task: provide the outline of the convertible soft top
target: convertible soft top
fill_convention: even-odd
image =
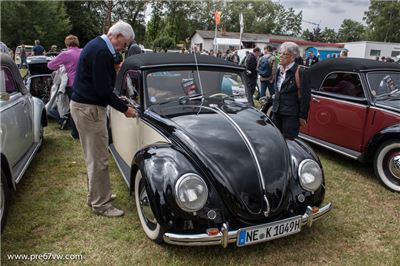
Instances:
[[[309,67],[309,75],[312,88],[319,88],[327,74],[334,71],[349,72],[356,72],[356,73],[369,71],[374,70],[389,70],[400,71],[400,64],[394,63],[390,63],[367,59],[355,58],[336,58],[334,59],[328,59],[317,63]]]
[[[165,53],[145,53],[143,54],[139,54],[128,57],[124,62],[121,70],[130,69],[140,69],[159,66],[178,65],[195,65],[197,60],[197,64],[200,65],[222,66],[240,68],[244,68],[240,66],[229,61],[211,56],[206,55],[202,55],[196,54],[196,59],[194,54]]]

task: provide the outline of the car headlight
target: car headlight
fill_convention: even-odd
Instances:
[[[323,178],[322,174],[322,170],[317,162],[313,160],[309,159],[304,159],[300,164],[298,169],[298,173],[300,184],[305,190],[313,192],[315,191],[321,186]]]
[[[185,211],[190,212],[194,212],[200,210],[205,204],[207,200],[208,196],[208,189],[206,184],[203,179],[199,176],[193,173],[185,174],[179,178],[175,185],[175,193],[176,201],[179,207]]]

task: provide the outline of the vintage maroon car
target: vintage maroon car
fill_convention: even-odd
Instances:
[[[309,68],[310,80],[312,94],[307,127],[302,127],[300,137],[308,141],[315,143],[344,155],[363,162],[373,162],[375,173],[387,188],[400,192],[400,64],[388,63],[365,59],[347,58],[349,59],[333,59],[322,61]]]

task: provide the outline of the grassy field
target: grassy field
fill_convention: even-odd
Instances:
[[[252,246],[241,248],[231,245],[226,249],[219,247],[181,247],[155,244],[147,239],[139,223],[133,199],[129,196],[128,189],[110,155],[110,168],[113,190],[118,195],[114,205],[127,211],[125,217],[112,219],[94,215],[86,205],[86,172],[79,142],[72,139],[67,131],[59,131],[55,123],[51,123],[45,131],[45,140],[42,150],[33,161],[12,198],[7,226],[1,237],[1,265],[15,265],[25,263],[42,264],[44,260],[26,261],[11,261],[6,256],[12,254],[37,254],[50,253],[63,255],[72,254],[82,254],[84,260],[62,261],[62,263],[97,265],[210,265],[290,265],[297,264],[306,265],[315,264],[350,265],[400,265],[400,195],[387,190],[375,179],[372,168],[328,151],[314,147],[321,158],[325,170],[327,187],[326,201],[332,201],[335,207],[328,216],[315,223],[312,228],[305,228],[300,234]],[[51,265],[59,261],[46,261]]]

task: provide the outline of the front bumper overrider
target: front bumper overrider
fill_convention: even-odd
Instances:
[[[221,245],[225,248],[230,243],[235,243],[237,239],[238,230],[229,231],[226,223],[223,223],[219,233],[211,236],[207,234],[195,234],[189,235],[169,233],[165,233],[163,237],[164,241],[169,244],[187,246],[200,246],[217,245]],[[333,204],[329,203],[315,211],[315,208],[308,206],[306,212],[302,215],[301,220],[301,227],[306,226],[311,227],[313,222],[317,220],[323,216],[327,213],[332,209],[332,205]]]

